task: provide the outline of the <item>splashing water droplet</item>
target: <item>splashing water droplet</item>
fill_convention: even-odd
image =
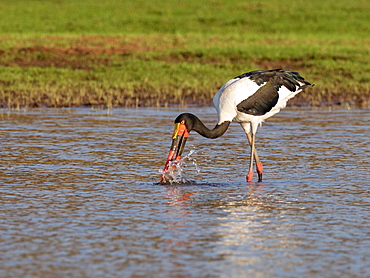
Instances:
[[[197,152],[195,150],[191,150],[187,156],[184,157],[186,158],[190,161],[192,162],[192,163],[195,167],[197,172],[200,173],[200,169],[197,164],[197,160],[196,159],[191,157],[192,153],[193,154]]]
[[[166,183],[175,184],[186,183],[187,181],[184,177],[184,171],[186,167],[187,166],[186,161],[190,161],[195,166],[197,173],[198,171],[199,174],[200,170],[196,162],[196,159],[191,157],[192,155],[196,153],[196,151],[195,150],[191,150],[188,154],[181,158],[177,160],[171,161],[170,160],[168,168],[165,172],[162,170],[158,171],[163,174],[164,174],[164,179]]]

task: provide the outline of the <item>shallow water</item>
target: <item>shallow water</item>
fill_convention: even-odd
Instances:
[[[267,121],[257,134],[257,149],[264,165],[264,183],[246,184],[245,178],[249,155],[246,137],[238,124],[232,124],[224,136],[215,140],[205,139],[191,132],[185,152],[195,151],[186,162],[184,175],[189,184],[164,186],[157,185],[170,145],[174,119],[181,111],[177,109],[118,109],[111,111],[93,111],[86,109],[48,109],[15,112],[3,110],[0,114],[0,136],[1,142],[0,171],[0,245],[2,254],[0,258],[0,277],[225,277],[370,277],[370,112],[365,110],[349,111],[327,111],[285,110]],[[185,109],[195,113],[211,127],[217,122],[213,108]]]

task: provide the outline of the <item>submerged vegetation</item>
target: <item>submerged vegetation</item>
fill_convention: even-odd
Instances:
[[[247,2],[214,0],[180,2],[168,0],[119,1],[69,0],[52,1],[32,0],[26,5],[21,1],[0,0],[0,106],[4,107],[121,106],[160,106],[193,104],[200,105],[209,105],[218,88],[227,80],[250,70],[280,68],[297,71],[316,86],[303,92],[289,103],[297,105],[353,105],[368,108],[370,99],[370,49],[369,2],[364,0],[290,1],[286,0],[261,2],[253,0]]]

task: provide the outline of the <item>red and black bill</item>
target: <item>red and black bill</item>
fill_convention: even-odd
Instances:
[[[161,177],[160,182],[164,182],[165,180],[165,175],[168,170],[171,161],[175,161],[180,159],[184,149],[186,141],[188,137],[189,133],[184,122],[185,121],[183,121],[179,123],[175,123],[174,133],[173,134],[171,147],[164,167],[162,176]]]

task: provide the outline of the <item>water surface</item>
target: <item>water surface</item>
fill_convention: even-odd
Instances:
[[[0,116],[1,153],[0,158],[0,226],[0,277],[365,277],[370,276],[370,173],[370,112],[366,110],[313,111],[299,110],[285,110],[267,121],[257,134],[257,148],[265,170],[263,183],[245,183],[250,153],[246,137],[238,124],[233,124],[223,137],[211,141],[192,132],[184,154],[195,151],[186,161],[185,176],[190,182],[186,185],[157,185],[170,145],[174,119],[181,111],[177,109],[116,109],[112,111],[92,111],[88,109],[45,109],[24,111],[1,111]],[[216,115],[213,108],[185,109],[196,114],[210,127],[216,123]]]

